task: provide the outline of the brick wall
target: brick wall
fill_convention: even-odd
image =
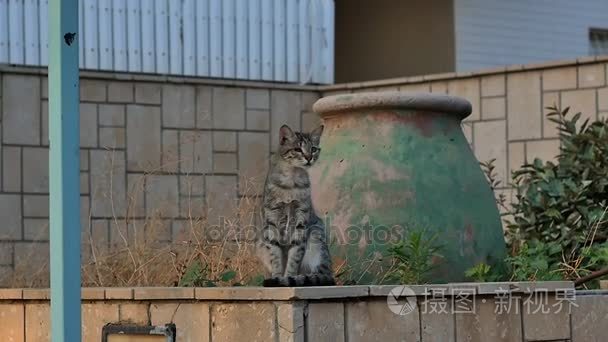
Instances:
[[[391,286],[350,286],[335,288],[285,288],[279,289],[238,287],[229,289],[219,288],[82,288],[82,342],[100,342],[104,324],[115,323],[162,326],[169,323],[175,323],[178,341],[436,341],[500,341],[504,342],[541,341],[551,342],[564,341],[579,342],[604,341],[608,330],[605,323],[608,318],[608,295],[600,291],[573,291],[570,282],[538,282],[534,283],[512,283],[432,285],[409,286],[408,295],[409,307],[405,307],[405,298]],[[47,342],[50,338],[49,290],[33,289],[0,289],[0,327],[5,341]],[[389,308],[387,296],[394,300]]]
[[[113,246],[144,232],[149,233],[152,217],[155,223],[155,233],[160,241],[171,241],[183,224],[206,216],[215,221],[221,215],[232,220],[241,202],[254,203],[264,178],[272,146],[277,138],[271,134],[285,122],[297,129],[309,129],[318,123],[317,116],[311,113],[311,107],[318,95],[314,88],[241,82],[213,81],[190,83],[184,79],[96,73],[82,73],[80,94],[81,142],[81,209],[83,242],[93,241],[100,246]],[[5,68],[0,68],[1,137],[0,184],[0,278],[6,283],[14,269],[25,276],[26,285],[34,281],[29,273],[46,272],[49,246],[48,241],[48,82],[43,70]],[[89,250],[83,249],[86,258]]]
[[[318,96],[338,93],[381,90],[426,91],[456,95],[467,99],[473,104],[473,113],[463,122],[463,130],[480,162],[496,158],[496,170],[504,186],[497,191],[510,195],[507,185],[510,171],[535,157],[550,159],[557,154],[559,144],[554,127],[545,117],[545,107],[554,103],[572,108],[594,118],[608,116],[608,57],[546,64],[519,66],[460,74],[454,73],[321,87],[304,87],[262,83],[156,77],[125,74],[83,73],[81,83],[81,209],[83,241],[92,241],[109,247],[154,231],[160,241],[172,241],[186,223],[205,217],[216,223],[218,216],[230,218],[231,223],[246,224],[253,219],[251,213],[259,194],[270,153],[275,150],[278,127],[284,123],[307,130],[318,124],[318,117],[310,109]],[[14,271],[30,276],[45,272],[48,256],[48,145],[47,80],[43,70],[2,67],[0,71],[1,136],[0,191],[0,274],[9,275]],[[8,279],[0,277],[0,285]]]
[[[463,97],[470,101],[473,107],[473,113],[463,121],[462,128],[475,154],[480,161],[487,161],[495,157],[496,173],[504,186],[497,191],[505,194],[508,201],[514,197],[508,187],[511,171],[518,168],[526,162],[531,162],[536,157],[546,160],[554,158],[558,153],[559,146],[558,133],[554,123],[547,120],[545,107],[555,104],[562,107],[571,106],[570,113],[583,112],[582,120],[589,118],[594,119],[608,117],[608,56],[567,61],[528,65],[518,65],[469,73],[454,73],[330,86],[324,88],[323,96],[340,93],[351,92],[391,90],[432,92],[448,94]]]

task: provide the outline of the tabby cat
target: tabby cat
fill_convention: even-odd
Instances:
[[[309,133],[294,132],[288,125],[280,127],[278,152],[273,156],[264,187],[262,216],[264,224],[257,242],[258,255],[271,274],[271,278],[264,279],[264,286],[270,287],[289,286],[312,286],[335,285],[328,248],[326,242],[325,226],[322,220],[316,215],[312,206],[308,168],[317,161],[320,151],[319,146],[323,125]]]

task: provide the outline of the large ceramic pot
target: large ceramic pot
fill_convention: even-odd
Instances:
[[[431,282],[463,281],[465,270],[481,262],[499,266],[506,252],[499,214],[493,194],[461,129],[461,120],[471,113],[470,102],[460,98],[444,95],[395,92],[374,92],[323,97],[314,104],[313,110],[320,115],[325,126],[321,141],[321,155],[311,172],[313,203],[317,212],[325,221],[331,236],[331,251],[337,264],[351,270],[351,277],[363,284],[378,282],[388,267],[387,249],[396,241],[408,238],[409,232],[419,230],[425,232],[427,239],[436,234],[438,244],[442,245],[439,258],[432,258],[436,266]]]

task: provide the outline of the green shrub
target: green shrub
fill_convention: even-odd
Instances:
[[[606,241],[608,225],[603,217],[606,212],[608,197],[608,135],[606,120],[596,121],[589,125],[587,120],[578,128],[576,127],[582,113],[578,113],[570,119],[567,118],[568,108],[562,111],[554,107],[550,107],[549,119],[558,125],[561,148],[556,164],[550,161],[544,162],[537,158],[532,164],[525,165],[513,174],[513,181],[516,191],[516,200],[512,207],[513,220],[508,222],[509,235],[513,241],[530,241],[537,240],[547,243],[556,242],[569,253],[591,238],[596,242]]]
[[[536,159],[513,173],[511,186],[515,189],[516,198],[510,209],[505,205],[506,197],[499,195],[496,201],[512,219],[504,221],[507,225],[506,239],[510,246],[510,256],[506,258],[507,273],[496,272],[484,264],[477,265],[466,272],[467,277],[476,281],[510,280],[518,281],[574,280],[608,266],[608,222],[605,218],[608,201],[608,128],[607,120],[599,120],[589,124],[589,119],[579,125],[581,113],[568,117],[569,108],[562,110],[555,107],[547,107],[549,120],[557,124],[560,142],[560,152],[555,162]],[[480,164],[493,191],[501,185],[496,181],[493,160]]]

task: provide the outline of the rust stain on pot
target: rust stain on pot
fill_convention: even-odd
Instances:
[[[434,255],[431,259],[431,264],[434,265],[438,265],[442,264],[443,260],[444,259],[440,256]]]
[[[368,242],[365,235],[367,234],[362,234],[362,236],[361,236],[358,244],[359,250],[360,252],[364,251],[367,247],[368,246]]]
[[[474,244],[475,244],[475,240],[474,227],[467,219],[466,223],[460,233],[459,253],[461,257],[466,257],[470,256],[475,255]]]
[[[368,160],[368,164],[373,171],[378,181],[383,182],[397,180],[404,180],[409,178],[404,172],[397,169],[380,161],[371,158]]]
[[[331,223],[331,229],[335,231],[336,236],[342,245],[343,244],[348,243],[349,239],[348,232],[347,230],[351,223],[350,223],[353,215],[352,213],[352,209],[348,208],[350,209],[340,210],[336,211],[336,212]]]
[[[412,126],[419,130],[421,134],[425,137],[429,137],[433,135],[433,115],[429,113],[420,113],[416,112],[404,113],[400,113],[383,112],[379,113],[376,113],[375,119],[380,123],[385,122],[392,124],[399,124],[412,127]]]
[[[317,183],[322,179],[329,179],[334,180],[339,179],[343,176],[350,166],[349,161],[344,161],[339,163],[335,163],[329,167],[325,168],[315,167],[311,168],[310,172],[311,180],[313,183],[311,187],[311,195],[316,207],[323,210],[334,210],[338,203],[341,195],[339,190],[333,185],[322,187]],[[325,214],[323,211],[321,215]]]
[[[367,191],[362,195],[362,199],[363,203],[367,209],[373,209],[377,208],[382,207],[382,204],[380,199],[374,191]]]
[[[472,225],[469,223],[465,226],[464,237],[464,241],[466,242],[470,242],[474,240],[474,233]]]
[[[366,249],[369,243],[367,236],[367,235],[364,230],[360,230],[361,235],[358,243],[359,251],[362,252]],[[370,224],[370,219],[368,215],[366,215],[360,220],[359,225],[359,227],[364,227]]]

